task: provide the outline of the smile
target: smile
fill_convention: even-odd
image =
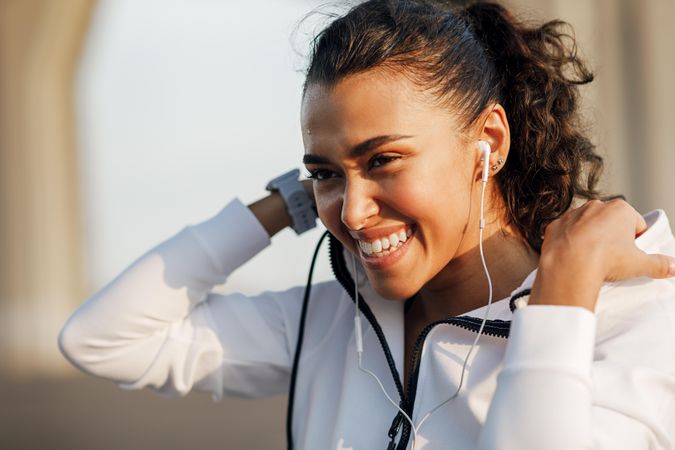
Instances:
[[[387,256],[395,252],[402,247],[405,243],[412,235],[412,229],[405,227],[397,232],[394,232],[380,238],[373,239],[368,241],[357,239],[358,246],[364,255],[373,258],[379,258]]]

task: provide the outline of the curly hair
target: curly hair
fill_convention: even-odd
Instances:
[[[323,29],[314,39],[304,89],[313,84],[333,85],[345,77],[374,68],[393,69],[407,76],[420,87],[434,93],[442,105],[451,107],[460,120],[463,129],[468,129],[489,105],[499,102],[504,108],[510,123],[511,143],[508,160],[495,178],[505,202],[507,221],[514,226],[533,249],[540,252],[544,228],[568,209],[575,199],[602,198],[596,187],[603,167],[603,160],[595,151],[595,146],[584,134],[578,108],[578,86],[591,82],[594,76],[577,55],[576,43],[569,24],[556,19],[537,26],[529,26],[519,21],[503,7],[494,3],[476,2],[460,7],[448,0],[370,0],[357,5]]]

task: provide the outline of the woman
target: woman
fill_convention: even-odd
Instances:
[[[675,446],[675,283],[675,242],[663,211],[642,217],[621,199],[602,203],[595,186],[603,163],[577,125],[576,86],[593,80],[558,21],[528,29],[500,6],[483,2],[459,10],[439,2],[370,0],[355,7],[322,31],[315,40],[303,96],[301,124],[305,148],[304,162],[312,180],[306,187],[330,236],[331,260],[337,280],[310,286],[254,296],[213,294],[210,289],[270,243],[270,237],[288,225],[300,232],[308,227],[313,213],[295,176],[283,176],[269,183],[272,194],[245,208],[236,198],[213,218],[187,228],[146,253],[75,312],[60,335],[61,350],[77,367],[128,388],[149,387],[167,395],[182,395],[196,388],[216,395],[263,396],[290,391],[289,445],[295,448],[536,449],[666,449]]]

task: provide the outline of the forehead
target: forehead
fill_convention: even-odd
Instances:
[[[453,120],[447,109],[434,105],[434,98],[428,93],[423,91],[406,77],[385,71],[372,70],[347,77],[331,87],[317,84],[308,86],[302,103],[301,118],[303,139],[307,150],[322,143],[329,145],[347,145],[355,141],[362,141],[378,135],[405,134],[416,134],[441,123],[447,126]]]

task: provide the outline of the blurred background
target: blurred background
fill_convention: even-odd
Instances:
[[[264,195],[265,182],[288,168],[301,166],[302,147],[299,126],[300,95],[308,41],[326,19],[316,15],[299,24],[320,2],[309,0],[262,0],[255,2],[190,0],[0,0],[0,449],[163,449],[284,448],[285,397],[256,401],[226,399],[218,403],[198,393],[170,401],[148,392],[126,392],[107,381],[85,377],[67,364],[57,349],[57,334],[70,313],[141,254],[187,225],[210,217],[235,195],[248,203]],[[581,53],[596,72],[596,81],[583,89],[584,112],[592,127],[591,135],[606,159],[604,191],[623,194],[642,213],[659,207],[675,218],[675,124],[673,120],[675,57],[675,1],[669,0],[514,0],[505,2],[523,18],[534,20],[560,18],[574,25]],[[274,237],[274,245],[233,275],[221,291],[259,292],[262,278],[266,289],[280,289],[305,282],[313,247],[321,232],[317,229],[298,238],[289,230]],[[320,258],[315,280],[331,277],[326,258]],[[289,265],[288,254],[297,255]]]

